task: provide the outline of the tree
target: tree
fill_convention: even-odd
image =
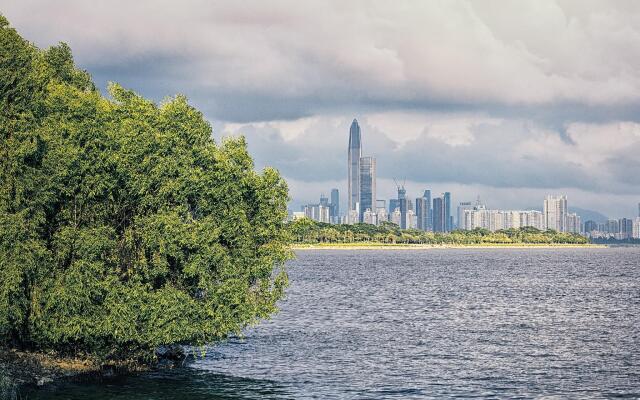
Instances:
[[[69,47],[63,44],[42,52],[21,38],[0,15],[0,265],[0,342],[8,346],[73,353],[82,352],[103,359],[128,359],[151,360],[157,346],[176,344],[202,345],[220,340],[273,313],[287,283],[284,262],[290,257],[288,232],[284,226],[289,189],[276,170],[268,168],[257,174],[243,138],[214,143],[210,124],[180,95],[158,105],[113,83],[109,86],[110,99],[100,95],[86,72],[76,69]]]

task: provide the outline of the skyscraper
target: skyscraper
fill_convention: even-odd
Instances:
[[[433,199],[433,232],[445,232],[446,226],[446,222],[444,202],[444,197],[438,197]]]
[[[632,238],[633,234],[633,220],[626,218],[622,218],[618,220],[619,229],[619,233],[617,237],[616,238],[620,240],[624,240]]]
[[[451,213],[451,193],[446,191],[443,195],[443,204],[445,216],[445,232],[449,232],[453,230],[453,217]]]
[[[433,219],[431,205],[432,201],[431,196],[431,190],[426,190],[424,191],[423,198],[425,199],[427,210],[426,208],[427,214],[425,215],[426,221],[425,230],[428,231],[432,231],[433,229]]]
[[[369,210],[374,213],[376,212],[376,161],[374,157],[360,157],[360,201],[359,199],[360,206],[360,222],[363,222],[365,212]]]
[[[335,188],[331,190],[331,200],[330,204],[332,217],[333,219],[332,223],[338,223],[339,217],[340,217],[339,198],[339,189]]]
[[[407,216],[408,206],[406,196],[406,189],[402,186],[398,186],[397,190],[398,196],[398,202],[401,215],[400,228],[405,230],[407,227]]]
[[[568,210],[567,203],[567,196],[560,196],[556,197],[550,195],[545,198],[544,203],[543,211],[546,229],[553,230],[560,232],[567,232],[567,227],[566,227]]]
[[[397,199],[390,199],[389,202],[389,207],[388,211],[390,215],[391,214],[395,211],[395,209],[400,207],[400,201]]]
[[[359,207],[360,195],[360,161],[362,154],[360,126],[355,118],[350,127],[348,154],[348,211],[349,223],[354,223],[360,221],[352,221],[353,215],[354,215],[353,211],[358,212],[355,215],[360,215],[360,211],[361,207]]]
[[[426,225],[428,213],[428,208],[426,203],[426,199],[424,197],[420,197],[415,199],[415,210],[417,222],[416,221],[417,229],[422,230],[426,230]]]

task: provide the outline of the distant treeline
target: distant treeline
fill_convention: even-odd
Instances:
[[[604,238],[591,238],[591,243],[597,244],[616,245],[640,245],[640,239],[631,239],[633,238],[626,239]]]
[[[317,222],[307,218],[289,222],[288,227],[295,243],[307,244],[324,243],[341,243],[366,242],[392,244],[502,244],[584,244],[588,243],[588,239],[578,234],[562,233],[551,230],[543,231],[530,227],[502,230],[494,232],[485,229],[463,230],[458,230],[448,233],[439,233],[429,232],[413,229],[400,229],[396,224],[385,222],[378,226],[362,223],[350,225],[335,225]]]

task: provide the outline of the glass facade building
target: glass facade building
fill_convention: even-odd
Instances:
[[[363,222],[364,213],[368,210],[375,213],[376,209],[376,161],[374,157],[361,157],[360,160],[360,207],[360,222]]]
[[[356,119],[354,119],[351,125],[350,129],[348,151],[348,213],[349,219],[354,214],[351,212],[362,208],[357,206],[360,200],[360,161],[362,153],[361,140],[361,134],[359,125]],[[360,222],[358,221],[347,221],[350,223]]]

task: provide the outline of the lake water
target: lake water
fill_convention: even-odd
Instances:
[[[24,395],[30,399],[202,399],[337,398],[362,399],[468,397],[525,398],[547,396],[583,398],[640,397],[640,248],[604,249],[448,249],[426,250],[301,251],[290,265],[291,286],[278,314],[271,320],[247,331],[244,340],[235,339],[211,348],[204,358],[185,368],[110,380],[99,383],[66,384]]]

